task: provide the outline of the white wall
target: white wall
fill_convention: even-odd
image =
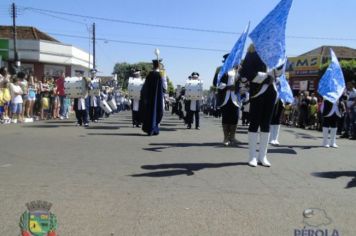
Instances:
[[[80,49],[73,46],[54,42],[47,41],[27,40],[17,40],[17,47],[19,55],[20,60],[28,60],[54,64],[75,65],[86,68],[92,68],[92,63],[89,64],[89,55],[91,63],[93,61],[93,57],[86,52]],[[13,60],[14,56],[13,51],[13,43],[11,40],[9,44],[10,50],[9,60]]]

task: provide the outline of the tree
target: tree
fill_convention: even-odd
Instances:
[[[152,68],[152,63],[142,62],[131,64],[124,62],[122,63],[117,63],[115,64],[113,73],[118,75],[117,76],[118,83],[124,91],[125,90],[127,89],[129,77],[132,75],[132,70],[137,69],[141,70],[141,74],[144,79],[148,74]]]
[[[173,96],[173,95],[175,91],[173,83],[169,78],[167,75],[167,83],[168,87],[167,92],[169,95],[169,96]]]
[[[344,74],[345,82],[349,82],[350,81],[355,80],[356,74],[356,61],[355,59],[353,60],[340,60],[340,65]],[[322,64],[319,73],[321,77],[324,74],[330,63],[330,60],[328,63]]]

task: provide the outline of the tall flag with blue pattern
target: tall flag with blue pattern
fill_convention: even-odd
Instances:
[[[292,3],[293,0],[281,0],[279,4],[263,19],[249,35],[255,47],[256,51],[264,63],[271,69],[275,68],[285,63],[286,54],[285,45],[285,33],[287,20]]]
[[[292,91],[288,82],[286,78],[286,76],[284,72],[280,78],[279,76],[279,82],[278,91],[279,99],[281,99],[283,103],[293,103],[294,99]]]
[[[322,77],[319,82],[318,89],[318,93],[325,99],[333,103],[337,102],[342,95],[345,89],[345,82],[343,73],[337,58],[333,50],[330,48],[331,59],[331,63]]]
[[[222,77],[222,76],[230,70],[237,65],[239,65],[241,61],[243,52],[249,29],[250,24],[249,22],[245,30],[235,44],[228,56],[219,72],[217,80],[217,84],[219,84]]]

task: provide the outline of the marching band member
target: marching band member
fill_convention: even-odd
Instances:
[[[92,94],[89,97],[89,117],[91,121],[97,123],[99,119],[101,113],[100,102],[100,93],[99,91],[99,96]],[[96,72],[98,72],[94,69],[91,70],[92,75],[92,79],[93,81],[96,77]]]
[[[186,104],[185,105],[187,113],[186,117],[187,127],[190,130],[195,116],[195,127],[198,131],[200,129],[199,124],[200,119],[199,115],[200,109],[200,101],[198,100],[186,100]],[[199,73],[195,72],[193,72],[188,78],[192,80],[199,80]]]
[[[239,107],[237,93],[236,94],[237,86],[237,74],[235,69],[231,69],[231,70],[224,74],[221,79],[220,83],[218,87],[219,106],[221,110],[222,114],[222,124],[224,136],[224,140],[223,142],[225,146],[233,145],[239,143],[235,138],[236,129],[238,120],[238,109]]]
[[[83,77],[83,79],[85,82],[86,89],[87,89],[85,94],[82,97],[74,99],[74,106],[73,106],[77,120],[77,126],[82,126],[84,123],[84,127],[88,127],[89,125],[88,116],[89,104],[88,91],[90,88],[90,78]]]
[[[152,60],[153,64],[153,69],[147,76],[142,88],[141,93],[141,97],[139,110],[143,125],[142,126],[142,130],[149,135],[159,135],[159,125],[161,121],[163,116],[164,100],[164,91],[167,86],[165,79],[160,72],[160,60]]]
[[[266,72],[267,68],[255,50],[253,43],[248,47],[248,51],[243,62],[241,71],[240,72],[240,77],[249,79],[250,85],[250,116],[249,135],[249,160],[248,164],[253,167],[257,167],[258,161],[265,167],[270,167],[271,165],[266,156],[270,132],[270,125],[273,111],[277,96],[277,91],[275,83],[275,78],[279,77],[282,74],[283,70],[282,66],[267,73]],[[256,156],[256,150],[258,135],[258,129],[260,129],[260,138],[259,157]]]
[[[323,126],[322,130],[323,134],[323,143],[322,145],[327,148],[331,147],[334,148],[338,148],[338,146],[336,143],[337,125],[339,118],[340,120],[341,115],[339,107],[339,102],[338,100],[335,104],[325,99],[324,100],[322,104],[321,109],[321,110],[323,118]],[[329,132],[329,128],[330,130],[330,141],[328,140]]]
[[[132,105],[131,103],[132,109],[132,123],[133,127],[140,127],[140,123],[141,123],[139,115],[139,104],[140,100],[138,99],[132,99]],[[141,76],[140,70],[136,69],[133,73],[133,75],[132,77],[136,79],[144,79]]]

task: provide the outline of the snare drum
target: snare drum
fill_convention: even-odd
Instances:
[[[203,82],[200,80],[187,80],[185,86],[185,95],[186,99],[191,100],[201,100],[203,96]]]
[[[105,113],[109,114],[112,113],[112,110],[108,104],[105,100],[101,100],[100,103],[101,110],[102,108],[105,112]]]
[[[99,79],[95,78],[96,79],[91,80],[91,85],[92,89],[90,90],[89,91],[89,95],[92,96],[100,96],[100,86]]]
[[[65,77],[64,87],[66,96],[70,98],[78,98],[85,97],[87,91],[86,84],[85,80],[79,77],[67,77],[66,79]]]
[[[137,100],[140,100],[141,90],[143,86],[144,82],[145,81],[139,78],[131,78],[133,77],[129,78],[128,88],[129,98]]]

